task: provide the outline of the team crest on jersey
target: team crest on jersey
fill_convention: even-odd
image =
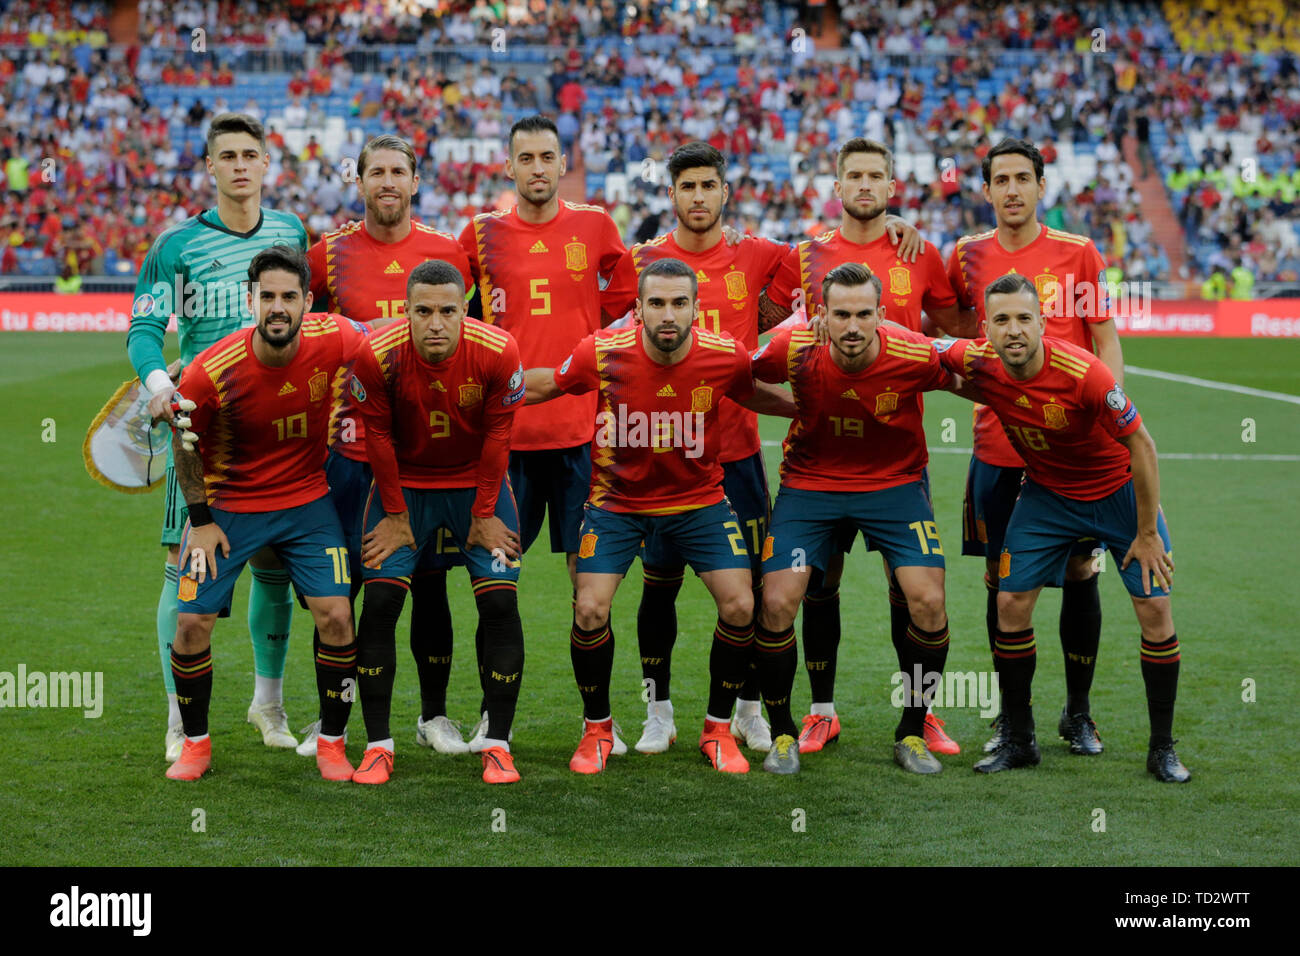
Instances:
[[[1000,578],[1004,578],[1009,576],[1011,571],[1011,553],[1005,550],[1000,553],[998,572]]]
[[[709,386],[701,386],[693,389],[691,393],[691,412],[709,412],[713,406],[713,388]]]
[[[589,558],[594,557],[598,535],[591,533],[586,533],[582,537],[578,554],[579,558]]]
[[[316,369],[308,381],[309,393],[310,402],[317,402],[324,398],[328,389],[329,377],[327,373],[321,370]]]
[[[193,601],[197,595],[197,581],[187,574],[181,577],[179,581],[178,594],[178,599],[182,601]]]
[[[354,376],[351,381],[350,387],[350,391],[354,399],[359,403],[364,403],[366,400],[366,392],[360,381]]]
[[[1043,408],[1044,420],[1047,427],[1054,430],[1062,430],[1069,426],[1063,406],[1056,404],[1045,404]]]
[[[576,241],[564,245],[566,268],[574,272],[584,272],[589,268],[585,244]]]
[[[732,300],[742,300],[747,298],[748,294],[746,281],[744,273],[739,271],[730,271],[724,277],[724,281],[727,291],[728,298]]]
[[[897,266],[889,269],[889,292],[893,295],[910,295],[912,291],[910,282],[911,274],[908,268],[901,266]]]
[[[462,408],[468,408],[482,401],[483,394],[483,388],[481,384],[471,382],[459,386],[458,399],[458,405]]]
[[[897,411],[899,394],[892,392],[886,392],[877,394],[874,415],[878,417],[891,414]]]
[[[1059,293],[1059,283],[1056,277],[1050,273],[1044,273],[1034,277],[1033,282],[1039,298],[1041,306],[1045,307],[1054,300]]]
[[[768,535],[765,539],[762,549],[760,560],[765,561],[771,558],[774,552],[774,536]]]

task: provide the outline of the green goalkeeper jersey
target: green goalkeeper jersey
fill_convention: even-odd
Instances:
[[[182,362],[188,364],[198,353],[232,332],[254,323],[246,301],[249,263],[258,252],[272,245],[286,245],[305,253],[308,247],[308,236],[299,218],[292,213],[262,208],[258,223],[249,233],[238,233],[224,227],[214,207],[169,229],[155,240],[146,258],[136,286],[127,346],[129,358],[143,383],[153,371],[167,368],[163,355],[164,338],[170,315],[176,315]]]

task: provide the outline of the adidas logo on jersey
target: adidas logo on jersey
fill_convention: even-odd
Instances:
[[[1025,408],[1030,408],[1031,404],[1025,395],[1021,394],[1015,401],[1015,405]]]
[[[667,384],[657,392],[657,397],[677,397],[675,392],[670,384]]]
[[[220,260],[214,258],[207,268],[204,272],[210,272],[214,270],[224,267]]]
[[[530,253],[546,253],[549,251],[543,242],[539,238],[529,250]]]
[[[405,271],[395,259],[385,268],[384,274],[388,275],[401,274]]]
[[[446,388],[441,381],[437,380],[433,380],[430,387],[442,392],[446,393]]]
[[[297,390],[291,382],[285,382],[284,384],[278,393],[278,396],[285,396],[296,392]]]
[[[843,398],[854,400],[860,400],[860,397],[853,388],[849,388],[840,395]]]
[[[697,282],[700,283],[708,282],[709,278],[706,274],[703,269],[699,269],[696,274]]]

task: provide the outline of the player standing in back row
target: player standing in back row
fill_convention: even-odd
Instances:
[[[989,151],[982,164],[984,198],[993,206],[998,228],[958,240],[947,269],[961,304],[978,309],[981,330],[986,329],[985,289],[1008,272],[1028,277],[1038,292],[1048,334],[1095,353],[1110,370],[1119,386],[1123,386],[1123,357],[1106,290],[1103,259],[1091,239],[1049,228],[1038,222],[1036,208],[1045,188],[1043,156],[1031,142],[1006,138]],[[977,405],[974,414],[974,444],[965,497],[962,553],[986,557],[987,610],[986,621],[990,651],[995,651],[997,628],[998,563],[1006,528],[1024,476],[1024,463],[990,408]],[[1100,754],[1103,748],[1090,714],[1089,698],[1101,633],[1101,609],[1093,552],[1099,542],[1086,540],[1075,545],[1062,586],[1060,638],[1065,660],[1067,698],[1058,729],[1075,754]],[[985,752],[995,751],[1005,737],[1006,722],[999,716],[994,737],[984,745]]]
[[[845,142],[836,156],[837,179],[834,188],[843,205],[840,227],[794,246],[758,304],[765,327],[803,306],[810,320],[823,304],[823,280],[835,268],[846,263],[860,263],[881,279],[884,297],[879,303],[889,320],[916,332],[924,332],[923,317],[948,334],[967,336],[975,333],[975,314],[960,309],[936,246],[925,241],[915,262],[901,247],[896,249],[887,235],[887,206],[896,189],[893,153],[880,142],[859,138]],[[804,718],[799,740],[801,753],[816,752],[839,736],[840,725],[833,701],[840,630],[839,587],[845,553],[851,545],[857,528],[846,524],[842,550],[833,552],[811,577],[803,604],[804,655],[812,692],[811,712]],[[903,588],[886,564],[892,640],[896,646],[907,639],[911,618]],[[924,729],[925,744],[934,753],[957,754],[961,748],[944,732],[942,720],[927,712]]]
[[[603,207],[562,201],[556,193],[567,166],[554,122],[540,115],[518,120],[509,131],[506,174],[514,183],[518,201],[512,210],[476,215],[459,236],[480,291],[483,320],[510,332],[517,343],[524,367],[557,367],[580,341],[614,319],[602,310],[600,277],[607,277],[609,294],[636,285],[630,267],[618,268],[626,250],[615,224]],[[510,479],[517,500],[523,550],[527,551],[540,533],[544,517],[549,513],[551,551],[566,554],[571,584],[576,588],[576,566],[582,511],[591,480],[591,444],[596,410],[594,394],[562,396],[546,408],[519,408],[511,438]],[[485,713],[471,740],[471,749],[482,741],[487,722]],[[617,740],[617,751],[624,754],[627,745]]]
[[[261,207],[262,182],[269,163],[263,126],[245,114],[224,113],[213,118],[206,137],[206,167],[216,183],[217,205],[162,233],[150,249],[137,282],[126,351],[141,381],[153,394],[150,410],[161,419],[176,388],[167,374],[162,348],[170,315],[176,315],[182,363],[189,364],[199,353],[228,334],[255,322],[245,300],[249,262],[264,248],[280,243],[305,253],[308,235],[295,214]],[[282,682],[292,615],[289,576],[271,551],[253,556],[248,618],[255,662],[255,688],[247,719],[259,728],[268,747],[295,747],[282,702]],[[156,611],[157,637],[170,709],[165,744],[167,760],[179,758],[183,734],[170,663],[170,649],[177,627],[178,547],[188,513],[177,485],[173,460],[169,447],[162,543],[167,549],[164,583]]]

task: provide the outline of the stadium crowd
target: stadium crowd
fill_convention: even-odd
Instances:
[[[360,122],[372,120],[415,143],[423,181],[417,216],[452,233],[472,214],[512,201],[500,151],[438,149],[449,140],[500,140],[515,115],[540,110],[556,114],[565,146],[590,175],[642,168],[618,199],[591,190],[590,201],[607,204],[629,242],[659,233],[671,214],[656,168],[681,141],[702,138],[723,151],[732,164],[733,211],[742,230],[789,242],[821,232],[838,218],[838,201],[828,194],[834,145],[857,134],[883,140],[899,154],[933,153],[937,166],[900,171],[895,207],[947,253],[959,236],[992,224],[980,190],[979,162],[997,133],[1031,138],[1051,161],[1061,148],[1096,157],[1096,176],[1075,190],[1050,168],[1042,215],[1047,224],[1092,236],[1120,278],[1158,280],[1235,274],[1231,286],[1300,278],[1295,200],[1300,184],[1300,75],[1296,68],[1297,28],[1259,14],[1278,4],[1259,3],[1223,19],[1197,15],[1188,4],[1132,4],[1118,21],[1112,4],[843,3],[842,26],[861,64],[818,59],[817,37],[781,28],[762,3],[736,0],[678,11],[670,4],[640,3],[635,19],[614,2],[277,4],[140,0],[140,41],[114,56],[106,45],[107,3],[13,4],[0,17],[0,166],[5,188],[0,272],[56,274],[65,262],[79,275],[135,271],[158,231],[213,203],[214,193],[192,133],[224,108],[249,112],[270,125],[269,203],[296,211],[314,236],[362,213],[345,167],[363,145]],[[1176,277],[1144,214],[1133,167],[1121,152],[1123,131],[1136,134],[1143,166],[1161,175],[1186,232],[1189,267]],[[537,67],[447,63],[434,47],[490,43],[498,26],[510,29],[510,42],[564,47],[565,54]],[[242,90],[244,51],[258,47],[286,54],[309,52],[301,68],[270,73],[286,80],[290,103],[275,116]],[[325,152],[326,97],[346,95],[349,131],[337,156]],[[355,50],[393,42],[410,44],[409,53],[374,70]],[[1052,52],[1008,76],[1005,50]],[[210,55],[182,54],[197,24],[207,24]],[[1091,56],[1097,20],[1107,24],[1105,60]],[[734,84],[710,78],[724,56],[736,62]],[[1249,157],[1223,140],[1228,134],[1254,141]],[[290,150],[284,132],[307,130],[305,146]],[[199,101],[186,88],[219,88],[223,95]],[[171,98],[146,97],[144,87],[161,82]],[[928,73],[907,55],[934,53]],[[1248,36],[1255,53],[1239,53]]]

